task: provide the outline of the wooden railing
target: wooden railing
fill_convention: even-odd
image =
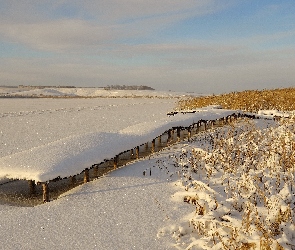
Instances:
[[[109,172],[125,165],[129,162],[136,160],[151,154],[157,152],[170,145],[178,142],[182,140],[186,140],[190,141],[192,136],[201,132],[212,128],[226,125],[240,118],[259,119],[260,117],[252,114],[238,113],[233,113],[233,114],[214,120],[200,120],[187,127],[177,126],[179,127],[173,127],[155,138],[150,142],[145,143],[116,155],[111,159],[109,159],[85,169],[76,175],[63,178],[58,177],[49,181],[41,183],[37,183],[33,180],[28,180],[29,188],[29,197],[38,198],[38,204],[49,201],[58,197],[62,193],[67,191],[74,187],[98,178],[99,177]],[[175,115],[177,112],[167,114],[170,115]]]

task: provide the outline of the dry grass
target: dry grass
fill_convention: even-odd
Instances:
[[[180,100],[178,104],[178,109],[182,110],[193,109],[207,106],[212,105],[220,105],[226,109],[238,109],[250,112],[257,112],[260,110],[273,110],[288,111],[295,110],[295,88],[283,88],[285,89],[261,90],[263,91],[253,90],[249,90],[241,92],[232,92],[227,94],[207,96],[188,99]]]
[[[172,161],[175,168],[175,176],[180,176],[179,184],[187,193],[182,201],[189,203],[195,207],[194,213],[190,215],[188,223],[182,222],[181,229],[187,225],[186,231],[182,229],[176,232],[178,242],[185,242],[188,237],[192,237],[206,243],[204,249],[283,249],[295,239],[294,227],[295,215],[294,191],[295,161],[295,127],[293,119],[283,119],[277,122],[273,121],[251,121],[240,120],[241,123],[233,124],[192,138],[192,146],[188,146],[181,154],[171,156]],[[196,241],[191,243],[186,249],[200,249]],[[295,249],[291,244],[289,249]]]

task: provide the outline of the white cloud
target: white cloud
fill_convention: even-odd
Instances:
[[[85,0],[86,1],[77,2],[75,3],[76,7],[85,11],[92,14],[96,18],[100,21],[108,22],[116,22],[124,20],[131,20],[135,21],[137,19],[153,18],[161,16],[175,16],[182,15],[186,17],[189,16],[204,15],[215,11],[221,8],[227,1],[205,0],[160,0],[162,1],[154,0],[146,1],[138,0],[140,1],[130,0],[103,0],[99,1]],[[72,4],[72,1],[67,1],[68,4]]]
[[[81,20],[58,20],[56,21],[34,23],[28,23],[4,24],[0,24],[0,34],[10,40],[16,42],[22,43],[31,47],[42,50],[55,51],[61,51],[71,49],[83,48],[85,46],[101,45],[114,38],[114,32],[111,31],[117,27],[109,27],[91,24],[91,23]]]
[[[219,11],[233,1],[207,0],[160,0],[142,1],[126,0],[76,1],[46,1],[26,0],[20,2],[13,0],[5,4],[0,11],[0,36],[8,42],[20,43],[40,50],[55,51],[85,50],[88,45],[92,51],[93,46],[98,47],[106,43],[115,43],[121,39],[144,38],[157,34],[152,33],[166,26],[181,20],[191,17],[213,13]],[[66,14],[75,8],[75,14],[69,18]],[[64,16],[59,16],[61,11]],[[89,19],[80,19],[87,17]]]
[[[145,1],[125,0],[75,1],[65,0],[47,1],[28,0],[20,1],[13,0],[0,3],[0,40],[28,46],[32,49],[57,52],[52,54],[50,58],[43,58],[13,59],[1,58],[0,65],[0,84],[22,84],[101,86],[112,84],[138,84],[149,85],[158,89],[194,90],[201,92],[223,92],[236,89],[268,87],[268,84],[280,83],[284,86],[290,84],[295,75],[294,71],[295,65],[294,49],[285,45],[277,46],[268,46],[279,41],[290,41],[294,36],[294,30],[242,38],[224,38],[218,41],[186,40],[179,38],[179,42],[174,41],[161,43],[157,37],[161,30],[177,22],[188,18],[215,13],[237,2],[236,0],[157,0]],[[122,43],[121,40],[144,41],[131,45]],[[160,42],[152,44],[150,40]]]

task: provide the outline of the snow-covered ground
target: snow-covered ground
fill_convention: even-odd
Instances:
[[[56,97],[110,97],[114,98],[121,97],[138,97],[155,98],[153,97],[160,98],[172,98],[170,97],[176,98],[193,96],[197,96],[199,94],[193,93],[178,92],[168,91],[164,91],[142,90],[106,90],[102,88],[44,88],[42,89],[38,88],[34,89],[28,88],[10,88],[0,87],[0,96],[30,97],[49,97],[47,96]]]
[[[42,182],[54,179],[58,176],[62,178],[77,174],[95,164],[115,156],[120,153],[152,140],[174,126],[187,126],[202,119],[214,119],[232,114],[234,111],[210,108],[206,109],[201,109],[195,114],[178,114],[168,118],[167,113],[175,107],[175,99],[110,98],[96,99],[5,99],[1,99],[0,122],[1,127],[0,178],[24,179]],[[20,111],[15,111],[16,107],[20,107]]]
[[[70,144],[75,146],[77,150],[92,147],[99,145],[99,141],[105,140],[103,147],[106,148],[109,144],[106,137],[108,134],[110,141],[116,140],[116,136],[117,132],[131,125],[140,123],[144,121],[149,122],[154,122],[166,116],[166,113],[174,107],[175,103],[175,99],[143,99],[139,98],[133,99],[126,98],[82,99],[5,99],[0,99],[0,129],[1,145],[0,160],[2,163],[0,170],[2,176],[6,175],[4,169],[8,167],[11,171],[13,168],[6,163],[8,159],[21,160],[16,164],[19,172],[32,172],[29,164],[23,167],[20,166],[27,160],[35,161],[38,166],[42,168],[48,168],[53,167],[45,163],[41,162],[47,159],[55,160],[54,155],[47,154],[46,150],[49,146],[53,150],[52,154],[58,153],[59,149],[67,150],[70,155]],[[30,152],[35,152],[39,151],[37,154],[30,155]],[[41,149],[44,155],[39,155]],[[86,162],[93,164],[98,162],[90,162]],[[106,152],[109,154],[114,152]],[[19,158],[25,157],[23,160]]]
[[[14,207],[0,204],[0,249],[50,249],[54,248],[67,249],[252,249],[295,249],[294,204],[294,127],[292,121],[279,122],[261,120],[222,128],[200,133],[192,141],[175,144],[164,150],[144,159],[136,161],[105,176],[64,193],[59,199],[34,207]],[[233,112],[219,109],[203,109],[193,114],[178,114],[174,117],[167,117],[166,112],[173,110],[175,99],[125,99],[67,99],[0,99],[1,119],[1,172],[5,166],[4,161],[12,159],[10,163],[29,155],[26,160],[38,163],[38,158],[32,152],[45,152],[53,145],[58,147],[57,154],[67,143],[104,136],[112,139],[124,134],[126,138],[126,145],[134,139],[138,143],[151,137],[170,126],[188,124],[199,119],[213,119]],[[85,151],[89,157],[96,144],[93,142]],[[20,170],[19,166],[13,164],[11,174],[17,175]],[[73,151],[61,151],[63,162],[69,162],[70,157],[65,157],[65,153]],[[112,147],[108,150],[115,155],[119,148]],[[80,158],[87,160],[82,150],[76,159]],[[34,169],[25,173],[35,173]],[[48,173],[48,164],[44,169]],[[22,172],[20,176],[26,177]]]
[[[177,204],[168,198],[176,191],[168,180],[168,176],[163,172],[160,176],[158,169],[152,170],[152,176],[143,176],[143,171],[157,164],[157,158],[151,161],[140,161],[127,167],[115,171],[109,175],[76,188],[66,193],[59,199],[33,208],[0,206],[0,238],[1,242],[0,249],[50,249],[54,248],[65,249],[104,249],[108,250],[119,249],[170,249],[174,242],[172,236],[157,238],[158,230],[163,226],[167,226],[172,222],[177,224],[179,218],[190,212],[191,208],[185,204]]]

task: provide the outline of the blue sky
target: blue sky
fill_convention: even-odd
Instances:
[[[295,5],[293,0],[278,1],[266,0],[153,0],[146,1],[132,0],[86,0],[82,1],[62,0],[0,0],[0,85],[50,85],[103,86],[115,84],[136,85],[148,85],[158,90],[191,91],[199,93],[220,93],[250,89],[280,88],[294,86],[295,72]]]

